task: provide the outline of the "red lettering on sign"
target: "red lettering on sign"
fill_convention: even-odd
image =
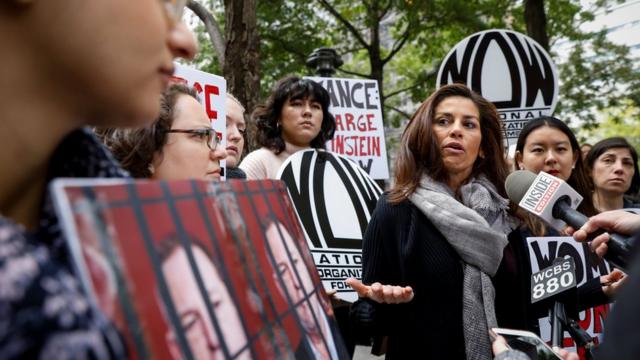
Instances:
[[[339,113],[338,115],[335,115],[336,126],[336,130],[339,131],[344,131],[344,127],[342,123],[342,117]]]
[[[381,156],[381,151],[380,138],[376,136],[359,136],[355,135],[347,136],[337,134],[331,141],[331,151],[348,156],[373,156],[377,157]]]
[[[219,89],[217,86],[209,85],[205,85],[204,91],[205,99],[205,109],[209,118],[209,119],[214,120],[218,118],[217,113],[218,112],[213,109],[211,98],[212,95],[219,95]]]
[[[345,114],[346,126],[346,127],[348,131],[355,130],[356,128],[355,124],[354,123],[354,118],[353,114],[347,113]]]
[[[602,333],[603,331],[603,322],[605,319],[609,311],[609,304],[604,304],[606,305],[600,305],[593,308],[594,328],[594,333]]]

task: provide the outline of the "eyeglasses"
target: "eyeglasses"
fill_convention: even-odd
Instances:
[[[206,140],[207,145],[211,151],[215,150],[217,146],[222,140],[220,135],[213,129],[201,129],[174,129],[166,130],[166,133],[183,133],[190,134],[195,136],[202,141]]]
[[[161,0],[165,8],[166,13],[168,18],[170,19],[172,23],[176,23],[181,21],[184,9],[186,7],[188,0]]]

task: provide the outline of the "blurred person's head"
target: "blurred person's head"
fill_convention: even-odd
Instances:
[[[437,181],[447,183],[454,191],[469,178],[484,175],[493,184],[500,194],[506,197],[504,185],[508,170],[504,155],[502,126],[496,108],[492,103],[462,84],[449,84],[441,87],[425,100],[413,116],[403,133],[396,161],[395,184],[388,199],[395,202],[400,201],[413,193],[419,184],[422,176],[427,175]]]
[[[86,1],[74,0],[52,1],[33,1],[7,0],[0,5],[0,38],[5,48],[0,64],[7,70],[2,73],[5,81],[13,74],[20,74],[23,78],[12,84],[21,88],[35,84],[29,97],[42,96],[56,106],[52,109],[70,116],[68,121],[76,121],[76,127],[87,124],[101,126],[129,126],[143,124],[157,117],[159,95],[166,87],[174,69],[173,60],[178,57],[193,58],[196,48],[194,37],[178,17],[181,13],[186,1],[154,0],[107,0]],[[46,122],[49,128],[51,119],[47,117]]]
[[[564,122],[556,118],[548,116],[543,116],[530,121],[524,126],[519,135],[516,146],[516,166],[518,170],[528,170],[536,174],[543,171],[564,180],[584,198],[579,208],[587,215],[595,215],[595,209],[592,204],[590,197],[592,185],[581,156],[579,144],[573,132]]]
[[[587,154],[588,154],[592,147],[592,145],[588,143],[585,143],[580,146],[580,149],[583,162],[584,161],[586,161]]]
[[[259,105],[253,113],[257,128],[256,139],[257,145],[270,149],[277,154],[281,153],[285,148],[285,142],[298,147],[322,149],[327,141],[332,138],[336,128],[335,119],[329,111],[330,100],[328,92],[319,84],[311,80],[291,76],[279,80],[265,104]]]
[[[625,138],[621,137],[612,137],[603,140],[595,144],[589,152],[586,159],[587,165],[591,172],[595,191],[605,196],[621,197],[625,194],[635,194],[640,188],[640,175],[638,169],[638,156],[634,147],[629,144]]]
[[[162,263],[162,269],[171,298],[192,353],[195,359],[225,359],[222,349],[221,337],[232,355],[237,353],[247,344],[247,340],[239,313],[227,288],[214,262],[205,248],[195,241],[190,241],[190,249],[199,274],[202,280],[215,317],[222,332],[220,337],[216,331],[197,283],[195,275],[184,247],[176,237],[170,237],[162,241],[158,250]],[[179,353],[174,334],[172,329],[169,337],[174,355]]]
[[[192,178],[199,179],[220,179],[221,170],[220,161],[225,158],[226,152],[221,145],[219,136],[212,128],[206,112],[199,102],[195,90],[182,84],[172,84],[161,96],[160,116],[153,123],[141,128],[124,128],[96,130],[102,139],[122,165],[127,170],[135,177],[168,180]]]
[[[180,20],[186,1],[152,0],[95,0],[91,1],[71,0],[48,1],[42,0],[2,0],[0,4],[0,42],[5,50],[0,57],[0,77],[6,86],[0,86],[0,115],[4,128],[0,135],[4,150],[0,157],[0,171],[8,176],[0,177],[0,213],[29,227],[36,226],[45,186],[50,157],[66,136],[76,129],[88,125],[108,127],[144,125],[158,116],[160,94],[166,87],[174,69],[173,60],[179,57],[190,59],[195,55],[196,45],[194,36]],[[20,154],[20,161],[16,162],[15,154]]]
[[[226,149],[227,153],[226,162],[226,166],[232,168],[238,167],[244,148],[246,128],[246,123],[244,117],[245,109],[235,97],[228,93],[227,94],[227,98],[225,103],[226,107],[226,137],[227,142]]]

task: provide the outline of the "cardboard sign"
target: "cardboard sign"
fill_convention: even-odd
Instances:
[[[576,286],[575,265],[572,258],[563,259],[559,258],[554,261],[552,266],[535,273],[531,277],[531,303],[537,302],[563,292]]]
[[[258,359],[288,358],[335,359],[346,357],[346,352],[332,315],[331,307],[321,284],[301,230],[283,184],[278,181],[236,181],[216,184],[200,181],[159,182],[123,180],[67,180],[57,180],[53,186],[54,199],[77,271],[93,304],[121,331],[132,359]]]
[[[373,80],[333,78],[309,77],[307,78],[319,83],[328,91],[331,101],[330,111],[336,119],[336,131],[334,137],[326,143],[327,150],[344,156],[354,161],[374,179],[388,179],[389,175],[380,96],[377,82]]]
[[[198,93],[200,101],[206,112],[211,122],[213,128],[220,136],[222,140],[220,146],[226,149],[226,107],[225,103],[226,99],[226,81],[223,77],[204,72],[176,63],[173,64],[177,67],[171,81],[183,83],[195,89]],[[222,176],[225,180],[226,160],[220,160],[223,169]]]
[[[439,70],[436,82],[438,86],[454,83],[463,83],[493,103],[496,107],[502,119],[507,145],[514,143],[524,125],[533,118],[552,114],[557,103],[559,87],[557,70],[550,56],[537,42],[525,35],[510,30],[493,29],[476,33],[462,40],[447,54]]]
[[[590,251],[588,244],[576,242],[572,237],[532,237],[527,239],[530,257],[532,274],[553,265],[553,259],[569,257],[575,262],[575,279],[577,286],[581,286],[587,281],[610,273],[612,269],[610,264]],[[603,324],[609,311],[610,305],[606,304],[587,309],[579,313],[577,321],[581,327],[587,331],[592,337],[596,337],[596,341],[601,340],[603,331]],[[548,317],[539,319],[541,338],[546,341],[550,341],[551,331]],[[563,347],[568,348],[572,351],[576,351],[574,342],[568,333],[564,331],[563,338]],[[584,349],[578,349],[578,353],[584,358]]]
[[[283,164],[277,176],[285,182],[301,224],[320,277],[326,289],[335,289],[341,299],[352,302],[357,300],[357,294],[343,281],[350,277],[361,279],[362,247],[362,240],[371,216],[382,191],[366,172],[349,159],[334,153],[312,150],[304,150],[291,155]]]

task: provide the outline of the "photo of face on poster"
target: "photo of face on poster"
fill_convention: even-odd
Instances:
[[[294,306],[305,335],[296,348],[296,358],[313,357],[327,359],[338,359],[327,315],[331,308],[322,304],[314,291],[315,287],[305,260],[290,233],[282,223],[274,221],[267,226],[265,235],[273,258],[274,274],[280,291],[290,302]]]
[[[250,355],[246,348],[247,340],[242,325],[242,321],[238,311],[207,249],[196,241],[192,241],[189,245],[190,255],[180,243],[178,237],[168,237],[161,242],[159,252],[162,263],[162,269],[170,295],[180,322],[181,328],[177,331],[183,331],[195,359],[225,359],[225,351],[238,359],[249,359]],[[175,359],[181,359],[179,347],[176,341],[176,330],[170,330],[167,335],[171,351]],[[202,282],[205,290],[203,297],[198,285],[198,276]],[[192,268],[189,257],[193,259],[196,266]]]
[[[130,359],[275,359],[286,358],[339,359],[346,353],[300,226],[283,183],[272,180],[216,184],[193,180],[166,182],[123,180],[69,179],[60,181],[54,185],[55,200],[69,244],[70,252],[92,304],[116,327],[125,341]]]

